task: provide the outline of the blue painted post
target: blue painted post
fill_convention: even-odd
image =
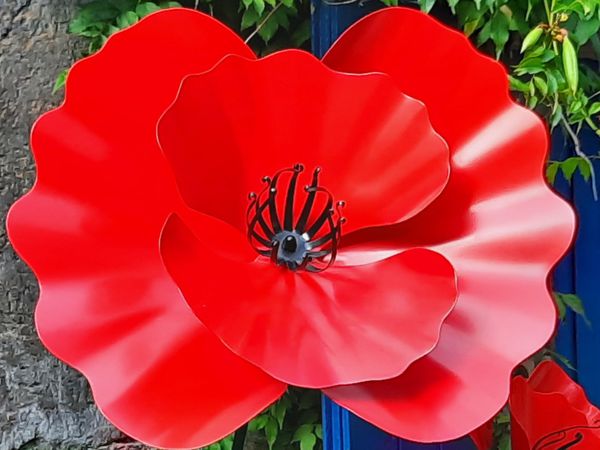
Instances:
[[[324,1],[326,0],[311,0],[312,12],[312,51],[316,56],[321,57],[345,29],[360,18],[384,6],[379,0],[370,0],[358,1],[351,3],[334,5],[336,0]]]
[[[585,181],[579,174],[575,174],[573,181],[573,201],[579,217],[579,228],[574,250],[574,272],[573,276],[574,292],[582,299],[589,324],[578,316],[574,318],[575,334],[574,338],[576,351],[575,358],[575,366],[577,370],[577,380],[585,389],[591,401],[600,406],[600,249],[600,202],[594,199],[590,183]],[[589,129],[584,129],[581,134],[582,149],[596,153],[600,143],[600,139]],[[593,163],[596,175],[600,175],[600,161],[594,158]]]
[[[560,325],[556,339],[556,351],[568,360],[571,365],[577,367],[576,330],[576,321],[575,314],[571,311],[567,311],[565,319]],[[563,259],[555,269],[553,283],[553,289],[558,292],[565,293],[575,293],[575,263],[574,252],[570,251]],[[552,148],[551,159],[557,161],[561,161],[566,159],[571,156],[571,152],[567,144],[565,135],[557,130],[552,137]],[[566,199],[571,202],[573,198],[573,188],[571,184],[565,180],[561,173],[558,173],[555,182],[555,189]],[[569,370],[569,374],[577,381],[577,372]]]
[[[554,289],[559,292],[577,294],[582,300],[589,323],[569,310],[565,321],[560,326],[557,334],[556,345],[557,352],[567,358],[576,371],[569,371],[571,376],[584,387],[591,401],[600,406],[600,326],[600,202],[594,199],[590,181],[585,181],[580,174],[576,173],[571,184],[565,181],[559,173],[555,187],[564,197],[572,202],[577,212],[579,221],[578,235],[573,249],[556,268],[554,279]],[[553,137],[553,149],[552,156],[554,160],[563,160],[574,155],[572,143],[561,133],[556,133]],[[580,136],[582,149],[590,154],[600,145],[600,139],[589,128],[583,130]],[[593,162],[596,174],[600,174],[600,163],[596,158]],[[600,190],[600,185],[597,181],[596,185]]]
[[[442,444],[417,444],[395,438],[364,421],[325,397],[323,397],[323,432],[324,450],[473,450],[474,446],[469,438]],[[350,25],[363,16],[382,7],[382,3],[377,0],[357,1],[353,3],[335,5],[333,0],[326,2],[322,0],[312,0],[312,50],[315,55],[321,57],[342,32]]]

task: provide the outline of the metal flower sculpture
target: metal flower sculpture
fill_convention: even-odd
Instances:
[[[510,401],[512,417],[511,425],[512,449],[517,450],[592,450],[600,448],[600,410],[591,404],[587,398],[583,389],[578,385],[553,361],[545,361],[538,366],[529,378],[515,377],[512,382]]]
[[[283,51],[259,60],[233,32],[209,17],[185,8],[159,12],[109,39],[102,51],[76,64],[70,72],[64,105],[38,119],[31,137],[39,175],[33,190],[14,205],[7,221],[12,244],[35,272],[42,288],[35,318],[42,342],[58,357],[87,375],[99,408],[119,429],[140,440],[159,447],[199,447],[231,433],[282,395],[288,384],[321,389],[332,399],[390,433],[417,441],[442,441],[464,435],[490,418],[507,399],[509,375],[514,366],[545,343],[554,330],[555,312],[546,284],[547,274],[571,242],[574,226],[572,209],[548,189],[542,173],[548,143],[545,126],[533,113],[515,104],[508,96],[506,73],[498,63],[477,53],[465,37],[415,10],[394,7],[368,16],[345,33],[321,61],[302,51]]]

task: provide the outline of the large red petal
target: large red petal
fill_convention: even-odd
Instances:
[[[174,182],[155,139],[156,120],[175,95],[182,77],[190,72],[206,70],[231,51],[251,58],[251,53],[233,33],[209,17],[190,10],[170,10],[150,16],[128,30],[111,37],[101,52],[76,64],[70,71],[64,105],[40,118],[33,129],[32,142],[39,174],[34,189],[13,206],[8,219],[9,237],[17,250],[35,272],[42,288],[35,321],[42,341],[54,354],[88,376],[98,406],[113,423],[130,436],[157,447],[199,447],[227,435],[280,396],[286,386],[231,353],[193,316],[161,262],[158,243],[161,227],[171,211],[182,209]]]
[[[333,72],[308,53],[289,49],[257,61],[230,56],[209,72],[185,78],[176,101],[164,115],[159,125],[159,140],[175,172],[180,190],[187,203],[197,210],[220,218],[243,229],[248,192],[261,189],[261,178],[298,163],[304,164],[309,171],[318,166],[322,167],[321,182],[337,199],[346,201],[347,230],[401,221],[419,212],[441,192],[449,175],[448,152],[446,145],[430,126],[426,110],[422,104],[402,94],[387,76],[379,74],[357,76]],[[310,184],[308,176],[303,184]]]
[[[323,59],[332,69],[358,72],[383,71],[391,76],[402,90],[426,104],[434,127],[449,143],[451,154],[451,176],[447,188],[426,210],[403,224],[346,236],[343,257],[351,263],[372,261],[416,245],[432,248],[448,258],[457,272],[459,287],[457,306],[443,328],[440,343],[433,352],[395,380],[329,390],[328,394],[336,401],[392,433],[417,441],[443,441],[466,434],[493,416],[507,400],[509,375],[514,366],[543,345],[552,334],[555,322],[555,311],[546,283],[548,273],[570,244],[574,230],[573,210],[547,187],[543,175],[548,143],[546,128],[536,115],[513,103],[508,95],[507,76],[500,64],[478,53],[463,35],[444,26],[419,11],[402,8],[389,8],[373,14],[350,28]]]
[[[181,289],[188,303],[205,325],[215,333],[237,354],[257,365],[276,378],[295,385],[315,388],[367,380],[390,378],[404,371],[409,364],[430,352],[438,341],[441,324],[454,305],[456,289],[453,269],[444,258],[429,250],[414,249],[371,265],[342,268],[332,267],[322,273],[296,272],[276,267],[268,262],[240,263],[214,254],[202,244],[205,229],[199,228],[193,232],[175,215],[164,228],[161,249],[167,267]]]
[[[511,384],[510,401],[512,420],[514,450],[553,449],[567,448],[566,444],[582,441],[577,445],[572,448],[591,449],[600,448],[600,411],[589,402],[583,389],[578,385],[553,361],[545,361],[540,364],[528,379],[519,376],[514,378]]]

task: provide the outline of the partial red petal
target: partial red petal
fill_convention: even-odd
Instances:
[[[119,429],[143,442],[160,447],[200,447],[227,435],[279,397],[286,386],[231,353],[193,316],[161,262],[158,243],[161,227],[171,211],[182,208],[171,174],[155,141],[156,120],[175,95],[182,77],[189,72],[207,70],[228,52],[252,56],[238,37],[211,18],[191,10],[167,10],[142,20],[139,24],[110,38],[103,51],[74,65],[69,75],[65,105],[43,116],[36,124],[31,138],[38,168],[38,179],[33,190],[12,207],[8,222],[9,236],[16,249],[36,273],[42,290],[36,313],[37,329],[44,344],[57,356],[88,376],[98,406]]]
[[[511,385],[510,401],[513,433],[513,450],[545,449],[556,450],[567,448],[568,444],[575,444],[572,448],[591,449],[600,448],[600,411],[589,402],[582,388],[573,381],[569,377],[557,364],[551,361],[540,363],[528,380],[520,376],[514,378]]]
[[[438,340],[441,324],[454,305],[456,290],[453,270],[446,260],[435,253],[424,249],[414,249],[375,264],[348,268],[332,267],[320,273],[296,272],[276,267],[268,262],[240,263],[214,254],[203,245],[204,230],[200,228],[193,232],[174,216],[164,228],[161,247],[166,266],[181,289],[188,303],[204,324],[237,354],[257,365],[276,378],[295,385],[314,388],[374,379],[390,378],[404,371],[408,365],[431,351]]]
[[[494,442],[494,421],[490,420],[469,434],[470,437],[476,446],[478,450],[492,450],[493,440]]]
[[[546,128],[536,115],[512,102],[508,95],[507,75],[500,64],[477,53],[465,36],[442,25],[423,13],[403,8],[389,8],[373,14],[355,25],[337,42],[323,61],[334,69],[359,73],[381,71],[391,75],[401,90],[426,103],[434,127],[449,143],[451,154],[451,178],[444,192],[420,214],[402,224],[359,232],[345,237],[341,262],[352,263],[374,261],[414,246],[426,246],[445,255],[457,271],[459,290],[457,306],[443,328],[440,343],[433,352],[395,380],[327,390],[329,396],[368,420],[394,434],[416,441],[444,441],[466,434],[492,417],[507,400],[509,375],[514,366],[543,345],[553,333],[556,313],[546,283],[548,273],[570,244],[574,230],[574,215],[569,206],[552,192],[545,183],[543,173],[548,143]]]
[[[439,194],[446,183],[449,172],[447,146],[430,126],[426,110],[422,104],[402,94],[387,76],[379,74],[356,76],[333,72],[309,54],[289,49],[256,61],[230,56],[209,72],[186,78],[176,101],[164,115],[159,125],[159,140],[175,172],[182,195],[191,207],[245,229],[244,217],[248,192],[260,190],[262,177],[302,162],[309,172],[318,166],[322,167],[321,184],[331,192],[337,200],[346,200],[348,205],[344,212],[348,219],[347,230],[401,221],[419,212]],[[303,184],[310,184],[308,176]]]

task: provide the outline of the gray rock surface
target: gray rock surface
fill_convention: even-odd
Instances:
[[[2,223],[0,233],[0,450],[25,449],[65,449],[140,448],[132,444],[118,444],[127,440],[106,422],[94,406],[86,381],[78,374],[58,361],[43,348],[36,335],[33,323],[33,311],[38,292],[36,280],[24,263],[19,260],[8,243],[4,227],[6,212],[14,200],[28,190],[33,183],[35,172],[28,146],[29,129],[37,116],[61,101],[62,92],[52,95],[52,87],[57,74],[71,63],[79,53],[77,39],[66,35],[66,27],[74,11],[75,0],[0,0],[0,214]]]

